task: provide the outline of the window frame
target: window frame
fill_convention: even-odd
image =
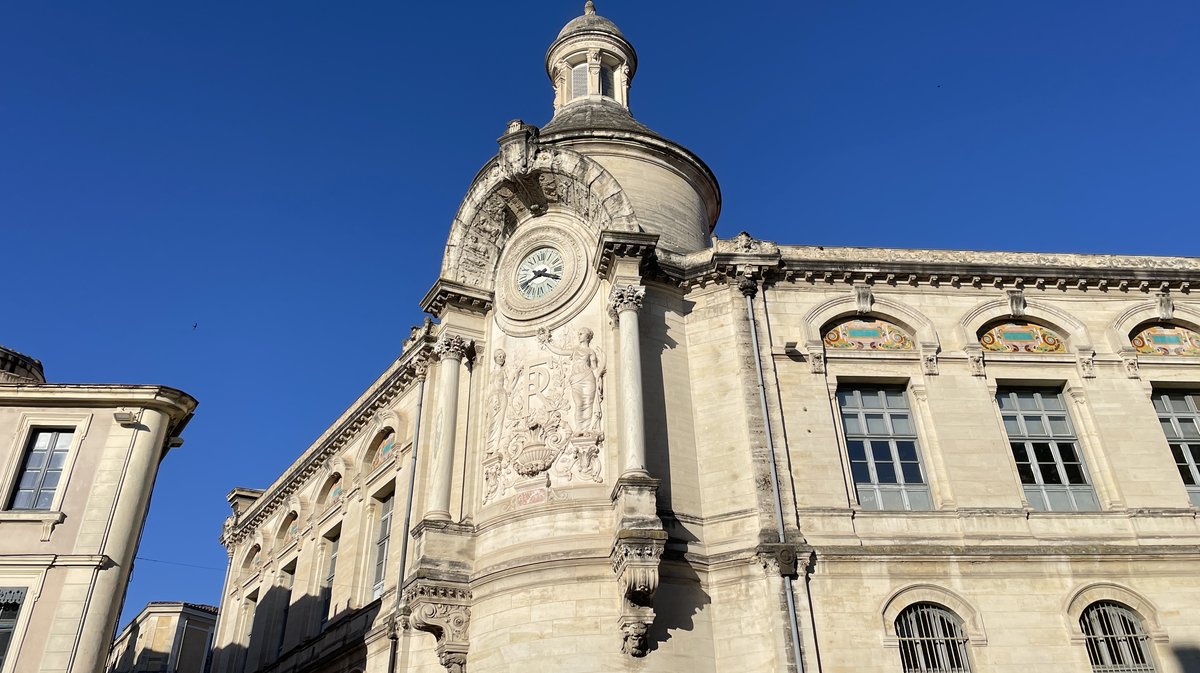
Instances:
[[[1146,626],[1146,620],[1133,608],[1117,600],[1101,598],[1086,605],[1080,613],[1078,621],[1084,645],[1093,673],[1155,673],[1159,671],[1153,645],[1153,638]],[[1105,631],[1099,634],[1092,633],[1092,628],[1099,627],[1103,630],[1106,622],[1112,632]],[[1114,647],[1123,661],[1113,663],[1110,656],[1114,653]],[[1133,625],[1132,633],[1125,628],[1128,623]],[[1096,661],[1101,658],[1110,659],[1109,663]],[[1142,662],[1129,661],[1140,656]],[[1098,618],[1098,614],[1106,615],[1107,619]],[[1106,643],[1107,647],[1101,647],[1100,643]]]
[[[323,608],[320,615],[320,623],[322,627],[333,618],[333,591],[336,579],[337,561],[341,544],[341,526],[339,525],[325,534],[323,538],[325,548],[323,570],[320,582],[320,590],[323,604]]]
[[[591,94],[590,87],[590,71],[588,63],[586,61],[575,64],[570,67],[570,74],[568,80],[569,92],[568,101],[574,101],[581,98],[585,98]],[[577,78],[576,73],[582,71],[583,75],[583,93],[577,93],[576,84]]]
[[[1101,512],[1102,508],[1096,481],[1092,475],[1076,423],[1068,406],[1065,392],[1061,388],[1049,387],[999,385],[993,397],[1002,431],[1008,446],[1008,454],[1022,492],[1023,500],[1034,511],[1054,513],[1075,512]],[[1070,509],[1056,509],[1051,506],[1051,493],[1065,493],[1071,505]],[[1056,433],[1050,417],[1062,415],[1067,427],[1067,433]],[[1038,406],[1034,409],[1022,409],[1020,395],[1032,394]],[[1030,432],[1027,425],[1029,416],[1037,416],[1045,433]],[[1045,465],[1052,465],[1060,482],[1046,483]],[[1074,483],[1066,465],[1077,465],[1083,482]],[[1076,461],[1064,460],[1061,445],[1071,445]],[[1059,405],[1058,409],[1047,407],[1041,400],[1051,394]],[[1079,496],[1090,495],[1093,506],[1081,508]],[[1045,461],[1035,445],[1046,445],[1051,460]],[[1008,416],[1012,416],[1019,434],[1011,434]],[[1021,461],[1015,451],[1019,443],[1026,458]],[[1026,482],[1022,465],[1033,479],[1032,483]],[[1013,406],[1007,407],[1000,402],[1003,396]]]
[[[970,639],[964,619],[948,607],[932,601],[918,601],[909,604],[896,615],[893,622],[903,673],[971,673]],[[939,664],[933,668],[926,666],[926,660],[932,650]],[[925,635],[919,633],[923,627],[937,626],[940,633]],[[941,660],[950,660],[956,657],[960,665],[940,666]],[[940,619],[936,623],[920,619],[932,614]],[[952,633],[945,633],[945,626],[951,627]],[[909,629],[916,635],[904,635]],[[901,627],[903,621],[907,628]],[[949,654],[952,647],[954,655]]]
[[[371,570],[372,571],[371,600],[378,599],[383,595],[387,578],[387,565],[389,558],[391,542],[391,530],[394,517],[395,490],[376,496],[376,502],[377,514],[374,518],[377,532],[372,543],[373,550]]]
[[[1191,389],[1155,388],[1152,392],[1152,403],[1176,467],[1192,505],[1200,508],[1200,436],[1193,438],[1186,437],[1182,430],[1181,419],[1190,419],[1194,428],[1200,433],[1200,391]],[[1171,401],[1171,396],[1181,396],[1189,409],[1185,412],[1176,412]],[[1186,468],[1194,483],[1188,484],[1182,475]],[[1166,433],[1166,423],[1171,425],[1174,437]],[[1179,456],[1183,457],[1183,464],[1179,460]]]
[[[839,381],[835,394],[838,425],[847,461],[847,472],[858,506],[866,511],[911,512],[935,511],[936,507],[927,459],[922,448],[918,410],[911,404],[909,386],[902,384],[890,384],[847,382]],[[888,444],[890,462],[896,481],[881,483],[878,478],[878,458],[871,442],[884,442]],[[886,434],[869,433],[866,415],[877,411],[882,414]],[[900,455],[899,442],[911,442],[916,461],[903,461]],[[911,432],[896,432],[893,415],[907,415]],[[903,465],[915,463],[922,482],[908,482]],[[899,493],[903,508],[886,507],[883,493]],[[870,482],[858,482],[855,475],[855,463],[866,463]],[[882,396],[879,408],[866,407],[862,402],[864,392],[874,393],[873,397]],[[903,407],[888,406],[888,392],[898,393],[904,403]],[[847,411],[855,416],[859,431],[852,433],[846,421]],[[858,405],[848,408],[843,404],[843,394],[850,392]],[[851,443],[862,443],[863,460],[855,459]],[[863,490],[871,493],[875,504],[864,504]],[[921,506],[914,506],[913,496],[923,496],[926,502]]]
[[[16,431],[11,438],[9,457],[3,468],[2,494],[4,508],[0,510],[0,520],[25,520],[62,519],[63,504],[74,474],[74,466],[79,455],[81,445],[88,433],[93,417],[92,413],[23,412],[20,417]],[[20,480],[28,448],[34,433],[40,430],[62,430],[73,427],[73,434],[49,510],[15,510],[9,508]],[[48,532],[42,539],[49,540]]]
[[[45,570],[32,573],[16,573],[0,575],[0,589],[23,590],[24,594],[16,617],[13,621],[12,629],[7,651],[0,655],[0,673],[15,673],[31,615],[39,596],[40,590],[45,578]]]

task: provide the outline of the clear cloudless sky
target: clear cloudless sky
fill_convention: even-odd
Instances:
[[[0,343],[40,358],[53,382],[159,383],[181,388],[201,400],[196,417],[162,466],[122,622],[152,599],[218,603],[227,558],[217,539],[232,486],[266,487],[397,356],[409,327],[423,318],[417,304],[436,277],[450,221],[474,173],[492,154],[509,118],[544,124],[553,110],[543,55],[562,24],[582,12],[582,0],[503,2],[60,2],[0,3],[0,285],[4,292]],[[1200,212],[1200,2],[1093,1],[756,2],[599,0],[599,12],[615,20],[640,52],[631,100],[638,120],[699,153],[722,181],[724,207],[717,233],[726,238],[745,228],[756,236],[788,243],[1196,255]]]

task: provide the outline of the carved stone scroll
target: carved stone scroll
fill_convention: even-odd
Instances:
[[[619,621],[623,653],[635,657],[645,656],[648,650],[647,629],[654,619],[653,599],[659,585],[659,567],[667,536],[657,515],[655,503],[659,481],[648,477],[625,475],[619,481],[613,496],[618,518],[618,528],[610,554],[612,568],[620,587],[621,609]]]
[[[433,634],[437,642],[436,652],[442,665],[451,673],[465,673],[469,647],[468,632],[471,612],[470,607],[472,596],[470,590],[455,582],[444,582],[425,580],[416,580],[404,592],[404,611],[412,628]]]

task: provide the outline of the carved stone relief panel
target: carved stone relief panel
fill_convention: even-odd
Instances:
[[[551,332],[543,328],[534,339],[509,339],[509,350],[497,347],[493,352],[485,401],[484,474],[483,504],[489,504],[515,492],[570,483],[599,483],[603,482],[606,357],[591,328],[580,326]]]

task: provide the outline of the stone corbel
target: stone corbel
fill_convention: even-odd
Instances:
[[[499,158],[502,169],[508,176],[513,177],[528,174],[534,163],[539,147],[539,130],[536,126],[526,123],[519,119],[514,119],[508,123],[505,133],[497,141],[500,147]]]
[[[1012,318],[1023,318],[1025,315],[1027,304],[1024,294],[1023,289],[1010,289],[1006,291],[1009,304],[1009,311]]]
[[[1081,348],[1078,353],[1078,361],[1082,377],[1085,378],[1096,378],[1095,367],[1095,351],[1090,348]]]
[[[612,568],[620,587],[621,609],[618,624],[622,640],[622,652],[633,657],[644,657],[648,650],[647,631],[655,616],[653,600],[659,584],[659,566],[667,537],[657,513],[656,494],[659,481],[650,477],[626,475],[619,480],[613,492],[613,501],[618,519],[617,531],[610,553]]]
[[[807,351],[812,374],[824,374],[826,370],[825,353],[824,342],[817,340],[810,340],[807,344]]]
[[[964,350],[967,356],[970,375],[984,377],[985,373],[984,357],[982,347],[976,344],[967,346]]]
[[[451,673],[465,673],[469,648],[468,632],[470,621],[472,595],[465,583],[424,579],[417,578],[404,589],[404,604],[401,609],[402,619],[413,629],[430,633],[436,638],[436,650],[440,663]]]
[[[873,292],[871,286],[865,283],[855,283],[853,289],[856,306],[856,310],[858,314],[866,314],[871,312],[873,306],[874,300]]]
[[[1121,349],[1119,354],[1121,358],[1124,369],[1128,378],[1135,379],[1140,378],[1140,372],[1137,352],[1131,348]]]
[[[939,372],[937,355],[939,346],[935,343],[920,343],[920,352],[923,371],[925,375],[938,375]]]

